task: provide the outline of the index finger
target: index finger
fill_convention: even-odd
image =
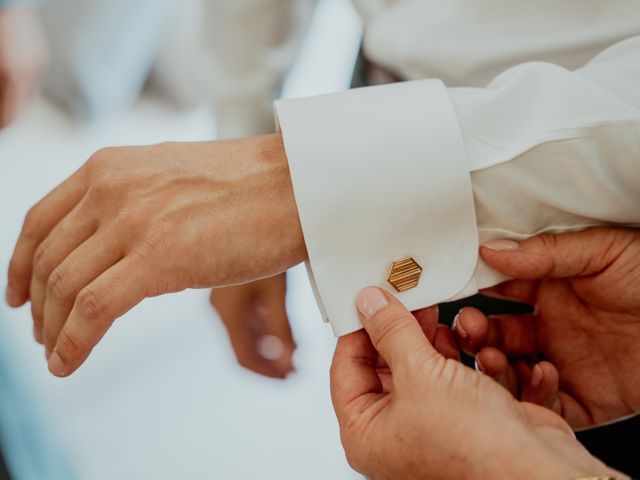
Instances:
[[[76,206],[85,194],[87,189],[84,169],[80,168],[70,177],[58,186],[31,208],[26,217],[11,259],[8,272],[8,283],[6,295],[7,303],[13,307],[18,307],[24,304],[29,298],[29,287],[31,280],[34,254],[38,246],[61,220]]]
[[[376,398],[382,394],[383,387],[376,370],[377,353],[364,329],[339,338],[333,360],[330,373],[332,402],[339,422],[342,422],[358,401],[365,402],[370,398]],[[364,408],[363,404],[360,408]]]

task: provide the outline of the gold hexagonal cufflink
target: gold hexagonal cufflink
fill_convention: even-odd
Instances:
[[[412,257],[405,257],[392,262],[391,268],[387,280],[399,293],[413,288],[418,285],[423,269]]]

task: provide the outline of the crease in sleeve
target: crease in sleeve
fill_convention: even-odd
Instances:
[[[276,121],[283,135],[298,209],[309,256],[307,266],[313,288],[324,318],[330,322],[336,335],[344,335],[361,328],[354,302],[357,292],[369,285],[375,285],[391,291],[411,310],[446,301],[462,293],[469,295],[477,291],[473,278],[478,260],[478,235],[471,181],[465,147],[452,103],[445,87],[440,80],[422,80],[353,90],[324,96],[276,102]],[[410,256],[424,269],[419,284],[413,289],[398,294],[386,281],[392,261]]]

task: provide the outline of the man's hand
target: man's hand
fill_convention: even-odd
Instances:
[[[293,338],[286,311],[286,273],[277,276],[241,285],[214,289],[211,293],[211,302],[218,312],[226,328],[238,361],[242,366],[257,373],[274,378],[285,378],[293,369],[293,356],[296,346]]]
[[[520,399],[547,406],[563,416],[573,428],[590,427],[640,412],[640,383],[637,378],[640,365],[640,231],[609,228],[598,228],[581,232],[537,237],[518,243],[502,241],[487,243],[480,253],[488,265],[514,279],[484,293],[531,304],[535,307],[535,314],[518,316],[510,315],[487,317],[475,309],[463,309],[457,318],[454,329],[461,347],[476,356],[478,367],[501,383]]]
[[[114,321],[145,298],[187,289],[230,285],[280,273],[305,259],[306,253],[281,136],[271,135],[241,140],[184,144],[170,143],[147,147],[105,149],[95,154],[85,165],[32,208],[27,216],[9,268],[8,303],[15,308],[30,300],[37,339],[45,343],[51,373],[60,376],[69,375],[80,366]]]
[[[46,49],[44,39],[35,9],[27,6],[10,6],[0,8],[0,129],[6,127],[16,119],[20,111],[38,89],[46,61]]]
[[[414,317],[392,295],[371,286],[359,294],[357,305],[365,329],[339,339],[331,371],[332,398],[340,426],[341,437],[350,465],[368,478],[379,480],[412,479],[470,479],[475,478],[514,479],[576,478],[602,474],[618,475],[591,456],[576,440],[566,422],[553,412],[536,405],[518,402],[504,389],[490,379],[442,355],[434,348]],[[420,312],[421,317],[435,313],[432,309]]]

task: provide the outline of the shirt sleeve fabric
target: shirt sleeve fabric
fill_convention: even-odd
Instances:
[[[366,285],[376,285],[394,291],[387,279],[391,262],[410,255],[424,270],[416,288],[397,294],[410,310],[463,297],[505,280],[479,261],[478,244],[494,238],[522,239],[544,232],[556,233],[605,224],[632,226],[640,225],[640,85],[640,37],[634,37],[612,46],[575,72],[550,63],[536,62],[518,65],[500,74],[485,88],[445,88],[438,80],[425,80],[357,90],[321,97],[277,102],[276,113],[283,135],[309,258],[308,267],[314,289],[325,317],[339,336],[361,328],[353,302],[358,291]]]
[[[219,138],[229,138],[273,132],[273,101],[278,98],[285,78],[295,61],[313,14],[316,0],[211,0],[206,3],[204,13],[207,23],[207,43],[211,49],[211,74],[208,79],[212,102],[215,107]]]

